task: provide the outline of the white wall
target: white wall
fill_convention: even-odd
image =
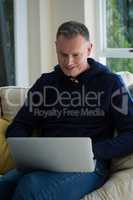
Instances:
[[[28,19],[28,60],[29,78],[29,82],[30,84],[36,80],[40,75],[42,70],[41,69],[41,52],[40,35],[40,9],[39,4],[37,0],[29,0],[27,1]]]
[[[52,7],[51,0],[40,0],[40,44],[41,62],[41,72],[48,72],[50,67],[51,67],[52,63],[52,45],[53,47],[52,38]]]
[[[96,58],[96,52],[97,44],[96,35],[99,33],[96,33],[97,29],[96,28],[96,6],[97,0],[84,0],[84,12],[85,18],[84,16],[85,21],[84,22],[88,28],[90,32],[90,39],[93,45],[92,52],[91,56],[95,58]]]

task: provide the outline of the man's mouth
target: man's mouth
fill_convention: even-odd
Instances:
[[[66,69],[70,71],[74,69],[76,67],[74,66],[67,66]]]

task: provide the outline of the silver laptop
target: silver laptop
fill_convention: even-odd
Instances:
[[[10,147],[12,155],[15,161],[18,168],[24,169],[28,169],[47,170],[61,172],[90,172],[94,171],[95,165],[93,158],[92,146],[91,139],[89,138],[78,138],[66,137],[56,138],[38,137],[22,138],[16,137],[18,138],[8,138],[7,141]]]

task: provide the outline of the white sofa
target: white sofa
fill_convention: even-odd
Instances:
[[[115,159],[112,161],[111,170],[111,175],[108,181],[99,189],[85,196],[82,200],[129,200],[133,200],[133,154],[130,155],[123,158]],[[16,114],[21,105],[23,104],[28,88],[17,87],[13,86],[8,86],[10,87],[1,87],[0,90],[0,107],[1,119],[10,122]],[[131,89],[133,88],[133,75],[128,72],[123,72],[125,73],[121,73],[121,74],[126,82],[127,86]],[[10,159],[9,166],[6,166],[6,169],[3,171],[4,173],[11,168],[15,166],[10,157]],[[8,153],[8,157],[4,160],[0,159],[0,169],[2,165],[2,164],[6,165],[7,159],[9,159],[10,155],[9,151]],[[0,128],[1,126],[1,120],[0,122]],[[4,142],[6,143],[6,139]],[[1,148],[0,151],[2,151]],[[0,172],[2,171],[1,169]]]

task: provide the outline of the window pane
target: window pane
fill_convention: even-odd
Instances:
[[[133,46],[133,0],[106,0],[106,29],[107,47],[110,48],[132,48]]]
[[[106,63],[107,61],[107,64],[111,69],[113,72],[124,71],[128,71],[133,73],[133,59],[127,59],[123,58],[125,59],[117,58],[107,58]]]
[[[14,46],[14,27],[13,4],[13,0],[0,0],[0,86],[13,85],[15,85],[15,71]]]

